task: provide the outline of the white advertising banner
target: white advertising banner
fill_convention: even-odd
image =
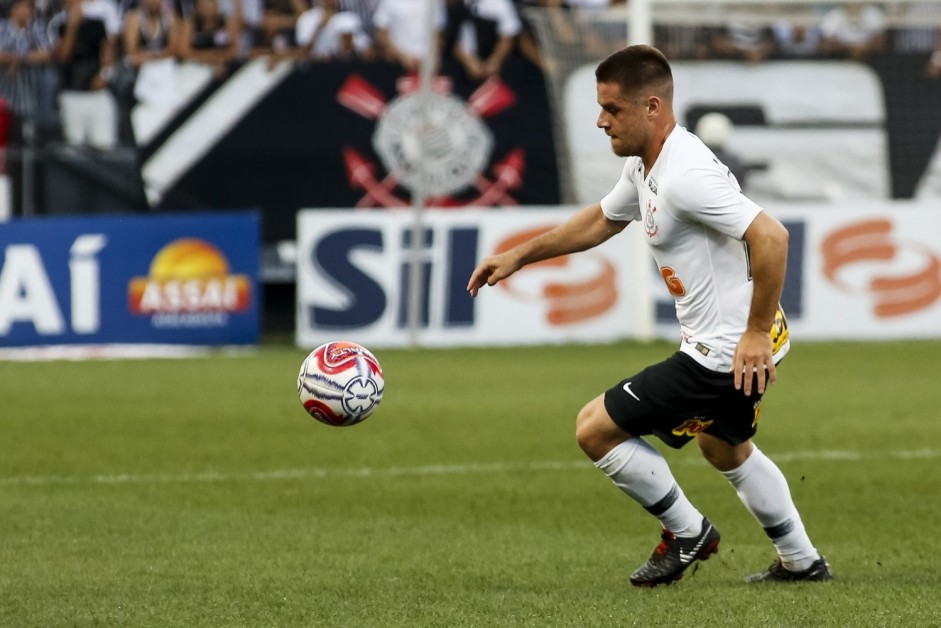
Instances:
[[[791,251],[795,250],[795,235],[803,224],[800,276],[788,277],[789,288],[800,288],[800,309],[788,318],[795,339],[880,339],[941,337],[941,206],[929,203],[879,202],[835,207],[826,204],[776,209],[770,211],[791,229]]]
[[[529,266],[495,287],[484,287],[474,300],[465,289],[472,271],[481,259],[561,223],[578,208],[537,208],[494,210],[434,210],[424,213],[421,253],[421,313],[417,341],[424,346],[469,346],[604,341],[620,338],[649,336],[652,331],[649,255],[639,238],[642,232],[633,228],[590,251]],[[407,314],[410,248],[414,217],[409,211],[306,210],[298,214],[297,313],[297,345],[310,348],[334,339],[346,339],[377,347],[406,346],[411,340]]]
[[[790,232],[788,268],[782,301],[793,340],[863,340],[921,338],[941,338],[941,208],[928,203],[876,201],[867,203],[777,205],[766,210],[783,222]],[[656,336],[664,338],[679,338],[672,300],[667,292],[658,288],[655,292]]]
[[[655,337],[680,340],[672,300],[653,264],[641,229],[632,226],[596,249],[524,268],[509,280],[483,289],[475,300],[466,293],[467,280],[479,260],[561,223],[578,208],[550,208],[430,211],[425,215],[422,248],[421,322],[417,339],[424,346],[475,346],[561,343]],[[787,226],[790,238],[787,279],[782,300],[794,340],[941,338],[941,208],[929,203],[876,201],[868,203],[780,205],[767,210]],[[333,339],[347,339],[373,346],[406,346],[411,340],[407,320],[409,246],[413,219],[411,212],[301,211],[298,221],[298,344],[309,348]]]

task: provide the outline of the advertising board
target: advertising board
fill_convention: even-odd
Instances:
[[[57,345],[150,344],[239,345],[257,343],[259,327],[259,231],[257,214],[246,212],[200,214],[16,220],[0,225],[0,347]]]

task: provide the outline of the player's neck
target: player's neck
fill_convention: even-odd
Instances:
[[[646,179],[659,156],[668,137],[675,127],[676,123],[675,117],[671,117],[664,124],[659,126],[656,132],[652,135],[651,142],[646,153],[641,157],[644,165],[644,175]]]

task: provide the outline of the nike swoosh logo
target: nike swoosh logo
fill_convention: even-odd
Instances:
[[[635,399],[635,400],[640,401],[638,396],[631,390],[630,385],[631,387],[631,382],[626,382],[623,386],[624,391],[626,392]]]

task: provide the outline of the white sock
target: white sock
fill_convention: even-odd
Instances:
[[[786,478],[774,462],[755,447],[747,460],[740,466],[732,471],[722,472],[736,490],[740,499],[748,510],[762,526],[776,548],[784,567],[793,571],[807,570],[819,556],[808,536],[791,496]]]
[[[658,518],[664,528],[681,537],[694,537],[700,534],[703,516],[689,501],[676,482],[665,459],[657,450],[641,438],[631,438],[617,446],[595,463],[614,483],[621,490]]]

